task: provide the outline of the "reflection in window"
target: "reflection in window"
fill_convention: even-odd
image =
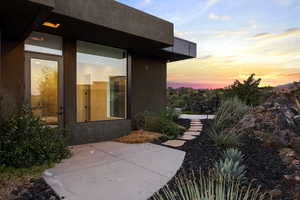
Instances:
[[[25,44],[25,51],[26,51],[49,54],[62,56],[62,38],[58,36],[44,33],[38,32],[34,32],[30,34],[30,36],[26,39]]]
[[[126,52],[122,50],[90,43],[78,41],[77,44],[77,122],[83,122],[105,120],[126,119],[126,93],[127,71],[127,65]]]
[[[58,78],[57,73],[58,65],[57,61],[44,60],[40,59],[31,59],[31,103],[33,110],[34,115],[40,117],[41,119],[49,124],[57,124],[58,122],[57,111],[58,113],[58,98],[57,93],[58,87],[57,89],[58,84],[57,79]]]

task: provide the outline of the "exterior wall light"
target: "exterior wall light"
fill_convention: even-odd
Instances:
[[[47,21],[43,23],[43,27],[44,26],[52,28],[57,28],[61,25],[58,23],[56,23],[48,22]]]

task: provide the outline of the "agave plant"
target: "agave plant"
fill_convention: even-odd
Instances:
[[[235,179],[242,180],[240,181],[245,181],[245,172],[246,174],[245,166],[240,164],[240,161],[238,161],[234,162],[234,161],[228,158],[221,160],[215,164],[214,169],[214,171],[215,175],[220,176],[224,175],[225,176],[229,176]]]
[[[239,162],[237,161],[241,162],[242,161],[244,156],[243,157],[242,152],[235,148],[229,148],[231,149],[226,149],[223,154],[223,158],[226,159],[226,158],[232,160],[234,162]]]
[[[223,156],[223,158],[217,162],[216,162],[213,170],[215,175],[218,176],[229,176],[235,179],[242,180],[240,181],[244,181],[246,180],[245,175],[246,171],[246,167],[240,163],[243,161],[243,156],[241,152],[237,149],[232,148],[224,151]]]
[[[172,188],[168,186],[164,187],[160,192],[155,194],[153,199],[156,200],[263,200],[266,196],[260,192],[260,188],[255,189],[250,185],[243,187],[241,181],[232,179],[230,176],[216,176],[205,175],[200,171],[199,176],[195,176],[188,178],[185,176],[178,176],[176,179],[175,184]]]

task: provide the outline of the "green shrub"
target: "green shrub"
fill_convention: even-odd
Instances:
[[[170,108],[166,108],[162,113],[161,111],[161,115],[160,113],[161,118],[171,120],[169,121],[174,121],[178,119],[179,115],[175,110],[176,109]]]
[[[242,119],[245,114],[249,111],[249,107],[241,101],[236,97],[235,98],[229,99],[223,102],[217,112],[214,120],[213,121],[212,125],[215,129],[222,130],[227,129],[225,128],[230,128],[235,125],[238,121]]]
[[[137,129],[141,130],[145,129],[146,119],[147,116],[153,116],[153,114],[148,111],[143,111],[145,112],[140,112],[135,115],[134,118],[134,122]]]
[[[160,133],[161,133],[167,136],[173,137],[173,138],[178,136],[182,134],[185,131],[178,126],[180,125],[178,125],[174,122],[170,120],[166,119],[161,119],[160,122]]]
[[[240,135],[231,132],[229,133],[224,132],[226,131],[221,131],[217,132],[213,127],[210,127],[210,129],[208,132],[209,137],[212,139],[217,146],[225,147],[226,148],[239,146],[240,144]]]
[[[157,116],[146,116],[145,119],[145,123],[144,130],[156,132],[160,132],[161,122],[161,118]]]
[[[217,176],[219,177],[205,175],[200,171],[199,175],[193,177],[179,176],[176,179],[175,184],[171,189],[169,186],[165,186],[160,193],[156,193],[154,196],[154,200],[261,200],[265,199],[265,194],[260,193],[260,188],[255,189],[250,185],[242,187],[242,183],[238,180],[234,180],[229,176]]]
[[[181,134],[183,134],[187,129],[183,126],[177,124],[177,125],[179,129]]]
[[[135,122],[138,129],[143,129],[149,131],[158,132],[163,134],[170,139],[176,137],[185,132],[186,128],[179,125],[174,122],[178,117],[178,114],[172,109],[167,109],[160,114],[161,115],[156,115],[147,111],[135,115]]]
[[[22,111],[15,114],[3,123],[0,128],[0,162],[3,167],[26,168],[39,165],[45,165],[58,162],[69,156],[70,152],[66,144],[66,132],[58,128],[51,128],[48,126],[38,118],[33,115],[31,109],[23,107]]]

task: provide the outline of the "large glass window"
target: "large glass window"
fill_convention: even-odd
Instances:
[[[58,109],[58,78],[57,74],[58,70],[58,63],[57,61],[38,59],[31,58],[30,62],[31,68],[31,103],[33,110],[34,115],[39,116],[43,120],[49,124],[58,124],[58,115],[57,117]]]
[[[26,51],[49,54],[62,56],[62,38],[59,36],[49,34],[38,32],[34,32],[30,34],[30,36],[26,39],[25,44],[25,51]]]
[[[126,94],[127,72],[127,60],[126,51],[118,49],[95,44],[79,41],[77,43],[77,121],[82,122],[106,120],[126,119]]]
[[[26,65],[26,80],[27,78],[26,88],[28,92],[28,102],[30,102],[33,110],[33,114],[39,117],[46,122],[51,125],[57,125],[60,121],[59,112],[62,107],[62,87],[59,85],[62,84],[62,80],[58,80],[61,76],[60,72],[62,65],[62,38],[58,36],[39,32],[34,32],[26,39],[24,48],[26,52],[26,57],[25,61]]]

